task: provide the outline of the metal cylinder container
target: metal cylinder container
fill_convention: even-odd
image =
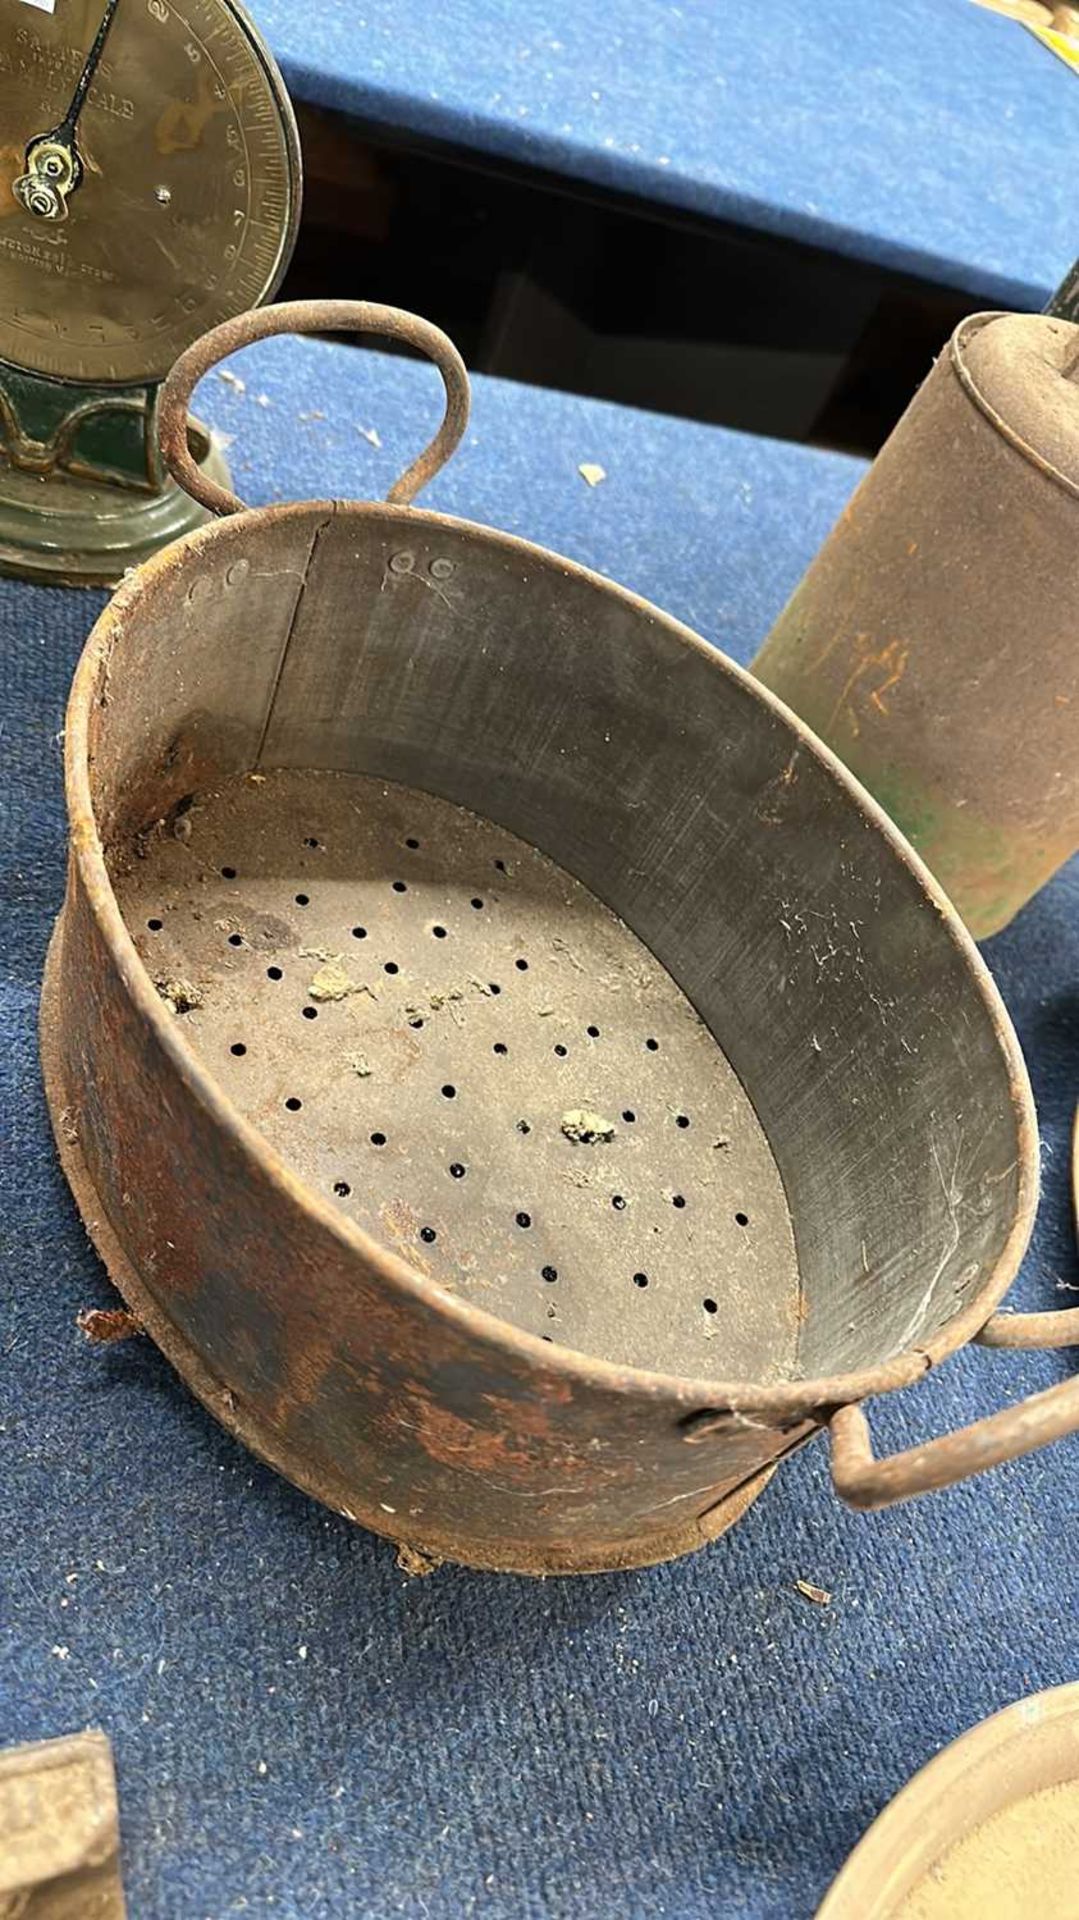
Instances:
[[[1079,327],[1049,317],[982,314],[964,321],[888,440],[773,628],[753,666],[757,678],[787,701],[865,783],[925,859],[977,938],[1001,929],[1079,844]]]

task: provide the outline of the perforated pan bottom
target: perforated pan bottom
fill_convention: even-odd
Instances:
[[[417,791],[350,774],[274,772],[247,775],[196,798],[113,862],[113,879],[127,923],[157,988],[224,1091],[309,1184],[432,1280],[535,1334],[613,1361],[684,1374],[768,1380],[793,1373],[799,1310],[798,1274],[788,1208],[775,1162],[746,1092],[684,994],[630,930],[570,875],[494,824]]]

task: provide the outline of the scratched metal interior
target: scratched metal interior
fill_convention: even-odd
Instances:
[[[447,801],[365,776],[282,771],[241,775],[157,825],[114,877],[124,916],[160,993],[224,1091],[311,1186],[428,1278],[539,1336],[610,1360],[681,1373],[769,1380],[792,1374],[799,1328],[799,1279],[789,1211],[774,1158],[746,1091],[684,993],[629,929],[587,889],[520,839]],[[612,1128],[610,1139],[574,1139],[582,1112]]]

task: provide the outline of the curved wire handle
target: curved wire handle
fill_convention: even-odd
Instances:
[[[213,328],[184,351],[168,375],[159,397],[158,430],[164,459],[175,480],[201,505],[222,516],[247,510],[242,499],[209,478],[193,458],[188,445],[188,408],[194,389],[207,370],[254,341],[281,333],[371,332],[402,341],[426,354],[437,365],[447,397],[443,419],[436,436],[393,485],[386,498],[390,504],[409,504],[452,455],[467,428],[471,395],[466,367],[453,344],[438,327],[406,311],[373,303],[336,300],[316,300],[282,303],[244,313]]]
[[[1079,1378],[1072,1378],[956,1431],[882,1459],[874,1457],[868,1420],[860,1404],[842,1406],[830,1416],[833,1484],[842,1501],[858,1509],[878,1509],[947,1486],[1034,1451],[1079,1431]],[[1055,1312],[993,1315],[975,1339],[987,1347],[1032,1350],[1079,1344],[1079,1307]]]
[[[842,1500],[858,1509],[876,1509],[947,1486],[1079,1432],[1079,1378],[1073,1378],[947,1435],[881,1460],[875,1459],[868,1422],[860,1404],[849,1404],[834,1410],[830,1419],[833,1485]],[[1079,1344],[1079,1307],[1054,1311],[993,1315],[973,1338],[990,1349],[1045,1350]],[[1076,1231],[1079,1236],[1079,1107],[1074,1115],[1072,1143],[1072,1199]]]

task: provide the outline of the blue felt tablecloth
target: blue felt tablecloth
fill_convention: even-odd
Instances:
[[[793,1457],[741,1524],[702,1555],[650,1572],[548,1583],[446,1570],[411,1583],[395,1567],[393,1549],[316,1506],[247,1456],[197,1405],[147,1340],[94,1352],[74,1326],[78,1309],[113,1300],[56,1164],[37,1073],[36,994],[49,926],[62,897],[65,841],[59,743],[66,687],[97,598],[6,583],[0,586],[0,955],[0,1248],[0,1743],[100,1724],[113,1736],[120,1770],[126,1875],[134,1920],[221,1920],[232,1914],[530,1920],[558,1917],[803,1920],[868,1822],[913,1770],[962,1729],[1023,1693],[1075,1677],[1079,1569],[1075,1444],[1066,1444],[958,1490],[872,1518],[840,1510],[830,1491],[824,1441]],[[467,444],[427,497],[432,505],[516,529],[612,572],[746,659],[844,501],[860,468],[844,458],[481,380]],[[209,378],[200,405],[231,435],[236,482],[254,501],[299,492],[382,491],[434,422],[439,392],[429,368],[286,341],[237,361],[246,392]],[[1031,1062],[1044,1142],[1045,1200],[1016,1298],[1027,1306],[1059,1307],[1079,1280],[1067,1210],[1067,1124],[1079,1077],[1079,873],[1073,867],[987,949]],[[915,1391],[872,1410],[880,1447],[901,1445],[1066,1376],[1066,1358],[966,1352]],[[604,465],[608,480],[590,490],[576,472],[582,459]],[[825,1609],[795,1591],[801,1577],[834,1593]]]
[[[358,115],[369,122],[526,165],[954,285],[986,303],[1038,308],[1079,251],[1067,160],[1079,121],[1079,79],[1022,28],[963,0],[675,0],[316,0],[249,0],[297,98]]]

